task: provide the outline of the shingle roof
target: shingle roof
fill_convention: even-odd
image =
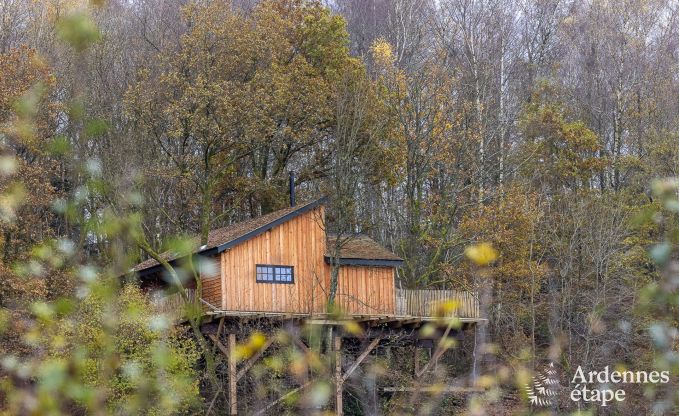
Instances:
[[[207,245],[200,247],[197,246],[193,253],[220,252],[232,246],[240,243],[256,236],[274,227],[316,207],[324,202],[326,198],[321,198],[309,202],[275,211],[265,215],[217,229],[209,232]],[[149,259],[136,265],[132,270],[134,272],[140,272],[160,265],[155,259]],[[167,260],[171,261],[176,259],[176,254],[165,252],[160,255]]]
[[[368,236],[362,235],[358,235],[349,238],[343,243],[339,254],[340,260],[340,264],[373,265],[386,265],[397,266],[401,264],[403,260]],[[337,236],[329,236],[327,246],[330,250],[335,243]],[[326,252],[326,259],[329,259],[332,253]]]

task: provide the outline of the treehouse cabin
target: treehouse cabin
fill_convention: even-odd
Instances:
[[[478,303],[471,293],[446,290],[403,290],[396,287],[396,273],[403,260],[367,236],[358,236],[342,240],[338,258],[334,258],[335,237],[326,235],[324,224],[324,198],[280,210],[249,220],[211,231],[206,245],[195,250],[195,254],[212,259],[215,266],[200,271],[201,293],[196,293],[195,279],[188,279],[187,287],[193,295],[198,296],[206,309],[206,314],[236,315],[259,314],[317,315],[326,313],[333,263],[339,265],[336,305],[350,316],[381,317],[430,316],[439,303],[452,298],[459,304],[458,317],[472,321],[478,318]],[[139,277],[144,288],[155,289],[162,287],[164,267],[155,260],[151,259],[137,265],[133,270]],[[178,307],[179,297],[171,295],[158,301],[161,307],[172,309]],[[164,252],[163,257],[172,264],[180,264],[182,260]]]
[[[367,236],[357,236],[339,241],[325,232],[323,199],[294,206],[294,189],[291,185],[291,207],[209,232],[208,243],[196,249],[194,255],[211,259],[213,267],[199,267],[200,287],[194,278],[187,279],[186,287],[192,301],[200,301],[206,313],[200,329],[226,357],[228,364],[228,381],[229,415],[242,413],[267,414],[289,397],[310,385],[309,380],[266,405],[259,403],[259,409],[243,409],[238,403],[239,382],[277,338],[270,334],[261,349],[241,365],[232,351],[236,350],[237,340],[250,335],[242,323],[255,320],[274,327],[285,323],[329,326],[332,334],[332,345],[326,345],[326,352],[334,354],[335,411],[337,415],[343,415],[343,384],[370,354],[378,354],[379,347],[414,346],[414,378],[419,379],[433,368],[451,344],[441,343],[437,339],[462,337],[463,331],[481,321],[477,299],[472,293],[447,290],[409,290],[397,288],[396,275],[403,260]],[[133,270],[148,291],[163,293],[168,284],[163,282],[164,266],[152,259],[137,265]],[[338,274],[335,302],[362,329],[358,331],[344,331],[345,318],[327,315],[327,304],[334,265]],[[157,310],[179,318],[185,298],[176,293],[155,299]],[[441,304],[450,300],[456,301],[458,307],[453,313],[459,320],[443,320],[436,316]],[[420,368],[418,350],[429,347],[431,359]],[[171,264],[182,265],[187,259],[165,252],[162,256]],[[309,350],[308,340],[298,337],[294,345],[303,352]],[[432,320],[433,330],[422,332],[416,329]],[[352,350],[361,351],[351,362]],[[450,391],[460,391],[458,387],[452,386]]]

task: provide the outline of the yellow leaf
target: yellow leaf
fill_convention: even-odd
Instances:
[[[486,266],[494,261],[498,258],[498,252],[494,249],[490,243],[482,243],[478,244],[475,244],[467,247],[464,252],[466,257],[472,261],[476,264],[480,266]]]
[[[266,342],[266,336],[260,332],[256,332],[252,334],[250,338],[249,345],[252,349],[257,350],[258,350],[263,347]]]
[[[347,321],[344,325],[344,330],[349,333],[356,336],[359,336],[363,334],[363,330],[359,324],[352,320],[353,321]]]
[[[444,317],[449,316],[457,310],[459,306],[460,302],[456,300],[452,299],[448,299],[448,300],[435,304],[434,316],[440,317]]]

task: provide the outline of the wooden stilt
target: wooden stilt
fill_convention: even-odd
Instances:
[[[229,388],[229,395],[230,415],[237,415],[237,379],[235,350],[236,344],[236,334],[232,333],[228,335],[228,356]]]
[[[215,348],[220,346],[217,343],[219,342],[214,340],[219,340],[223,327],[225,318],[222,317],[219,322],[218,328],[216,334],[214,335],[208,335],[211,340],[212,338],[214,344],[212,350],[212,354],[215,354]]]
[[[420,370],[419,351],[417,345],[414,345],[414,376],[416,377]]]
[[[433,357],[432,356],[433,362],[433,371],[436,372],[437,370],[438,361],[442,353],[437,355]]]
[[[343,396],[342,398],[343,390],[342,363],[342,354],[341,350],[342,346],[342,340],[340,336],[335,336],[334,339],[335,365],[335,383],[336,391],[335,404],[336,416],[343,416]]]
[[[219,338],[224,327],[224,323],[225,319],[223,316],[222,318],[220,318],[216,335],[217,338]]]

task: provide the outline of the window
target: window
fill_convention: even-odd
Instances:
[[[292,266],[272,265],[258,265],[256,267],[256,281],[262,283],[286,283],[290,284],[294,283],[294,274]]]

